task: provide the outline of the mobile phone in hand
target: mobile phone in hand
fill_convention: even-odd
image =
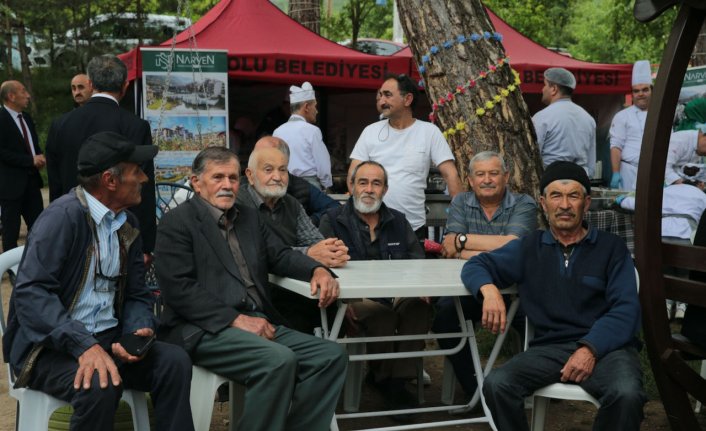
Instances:
[[[128,353],[134,356],[143,356],[152,346],[156,338],[156,335],[148,336],[138,336],[133,333],[129,333],[123,335],[118,341]]]

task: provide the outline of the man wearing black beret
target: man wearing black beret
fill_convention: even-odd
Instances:
[[[124,136],[111,132],[101,132],[88,138],[78,153],[79,186],[53,202],[39,217],[29,235],[10,302],[7,330],[3,338],[3,355],[17,376],[16,387],[26,387],[47,393],[71,404],[74,410],[70,427],[71,431],[113,429],[114,414],[124,388],[152,392],[156,430],[190,431],[194,430],[189,401],[191,362],[185,350],[173,345],[156,341],[148,351],[134,352],[122,337],[136,335],[140,341],[154,336],[155,322],[151,293],[145,285],[141,234],[136,228],[136,217],[125,209],[140,204],[142,187],[148,180],[140,165],[152,160],[158,151],[156,146],[135,144]]]
[[[634,265],[624,241],[615,235],[588,226],[583,219],[590,205],[590,182],[584,169],[573,162],[557,161],[548,166],[540,182],[542,193],[539,201],[550,225],[547,231],[538,231],[509,243],[502,248],[475,256],[464,266],[461,277],[467,289],[483,301],[482,325],[495,333],[506,329],[506,309],[498,288],[517,284],[521,302],[530,324],[534,325],[534,337],[529,348],[489,374],[483,384],[483,394],[498,430],[518,431],[529,430],[524,411],[524,398],[545,386],[559,382],[577,384],[601,403],[593,429],[639,430],[646,398],[642,385],[642,375],[637,350],[640,345],[637,336],[641,323]]]

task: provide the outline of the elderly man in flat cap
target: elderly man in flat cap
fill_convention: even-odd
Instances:
[[[636,190],[636,184],[638,165],[648,106],[651,98],[652,82],[650,63],[646,60],[641,60],[634,63],[632,75],[632,96],[633,104],[617,113],[613,118],[610,129],[610,147],[612,174],[610,188],[631,191]]]
[[[532,119],[536,131],[539,150],[545,168],[555,161],[570,161],[582,166],[590,177],[594,176],[596,157],[596,122],[583,108],[571,101],[572,94],[576,87],[576,80],[573,74],[564,68],[549,68],[544,73],[544,86],[542,90],[542,102],[548,106],[534,115]]]
[[[624,241],[615,235],[591,227],[582,220],[590,205],[590,181],[584,170],[575,163],[559,161],[551,164],[545,171],[540,183],[541,191],[540,202],[549,224],[549,230],[540,230],[511,242],[499,249],[478,255],[465,264],[461,277],[466,288],[483,301],[482,326],[495,333],[506,329],[506,313],[505,304],[498,288],[517,283],[521,301],[529,323],[534,326],[534,337],[528,350],[515,356],[502,366],[491,371],[483,385],[484,396],[498,430],[503,431],[529,430],[524,409],[524,399],[538,389],[558,382],[578,384],[601,403],[593,430],[639,430],[646,398],[642,385],[642,375],[637,349],[640,344],[637,337],[641,322],[635,272],[632,260]]]
[[[155,429],[193,431],[193,426],[189,398],[191,362],[185,351],[177,346],[155,341],[148,350],[135,351],[129,341],[152,342],[156,324],[151,293],[145,285],[141,237],[135,216],[125,209],[140,204],[142,187],[148,178],[139,166],[156,156],[157,146],[136,144],[115,132],[102,132],[89,137],[78,152],[78,186],[52,203],[38,218],[28,239],[10,302],[7,330],[3,338],[3,354],[17,376],[16,387],[27,387],[47,393],[71,404],[74,410],[70,426],[71,431],[113,429],[114,414],[124,388],[150,392],[154,403]]]
[[[290,86],[290,104],[292,114],[288,121],[274,130],[273,136],[280,138],[288,144],[290,150],[289,171],[295,175],[303,178],[319,189],[323,189],[332,187],[331,163],[330,156],[326,146],[323,141],[321,130],[315,125],[318,112],[315,92],[310,82],[304,82],[301,87]]]

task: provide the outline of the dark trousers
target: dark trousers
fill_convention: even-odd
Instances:
[[[73,384],[78,368],[78,361],[71,355],[46,348],[40,355],[28,384],[30,388],[44,392],[71,404],[74,409],[70,424],[70,431],[83,431],[112,430],[115,412],[118,406],[123,388],[134,389],[150,393],[154,407],[155,429],[161,431],[194,431],[189,397],[191,378],[191,362],[187,354],[181,347],[157,341],[143,359],[130,365],[116,362],[122,381],[122,385],[114,387],[108,378],[108,388],[101,389],[97,372],[93,376],[90,389],[74,389]],[[100,344],[106,351],[111,352],[110,344],[118,338],[118,330],[109,330],[97,335]]]
[[[229,327],[215,334],[204,334],[192,353],[193,363],[246,386],[243,412],[236,429],[244,431],[328,431],[346,375],[347,356],[341,345],[277,325],[274,341],[237,328]]]
[[[0,221],[3,227],[2,241],[3,251],[7,251],[17,247],[17,242],[19,237],[21,222],[21,218],[24,218],[28,232],[43,209],[43,201],[40,188],[40,178],[38,174],[29,176],[25,191],[19,199],[7,200],[0,200],[0,209],[1,207]]]
[[[467,396],[472,397],[477,388],[477,382],[472,364],[472,358],[470,347],[466,346],[455,354],[447,356],[453,367],[457,379]],[[432,329],[434,333],[448,333],[461,331],[454,303],[454,297],[440,297],[435,306],[435,314]],[[475,323],[479,322],[482,316],[482,303],[472,296],[459,297],[465,318]],[[524,333],[524,314],[520,306],[511,325],[521,333]],[[461,341],[457,338],[436,339],[441,349],[451,349]],[[505,295],[506,310],[510,305],[510,297]]]
[[[532,347],[526,351],[515,356],[501,366],[492,370],[484,381],[483,392],[494,421],[499,431],[518,431],[529,430],[524,408],[524,399],[538,389],[547,385],[560,382],[561,369],[577,347],[575,342],[562,344]],[[606,430],[638,431],[643,417],[643,407],[647,399],[642,386],[642,373],[637,352],[634,348],[624,348],[612,352],[597,361],[591,376],[579,385],[601,403],[592,429],[597,431]]]

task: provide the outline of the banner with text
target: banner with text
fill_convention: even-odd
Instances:
[[[208,146],[228,146],[228,95],[227,50],[204,50],[141,48],[143,72],[143,116],[150,124],[153,141],[160,149],[155,161],[155,182],[166,182],[183,184],[188,178],[193,160],[197,153]]]

